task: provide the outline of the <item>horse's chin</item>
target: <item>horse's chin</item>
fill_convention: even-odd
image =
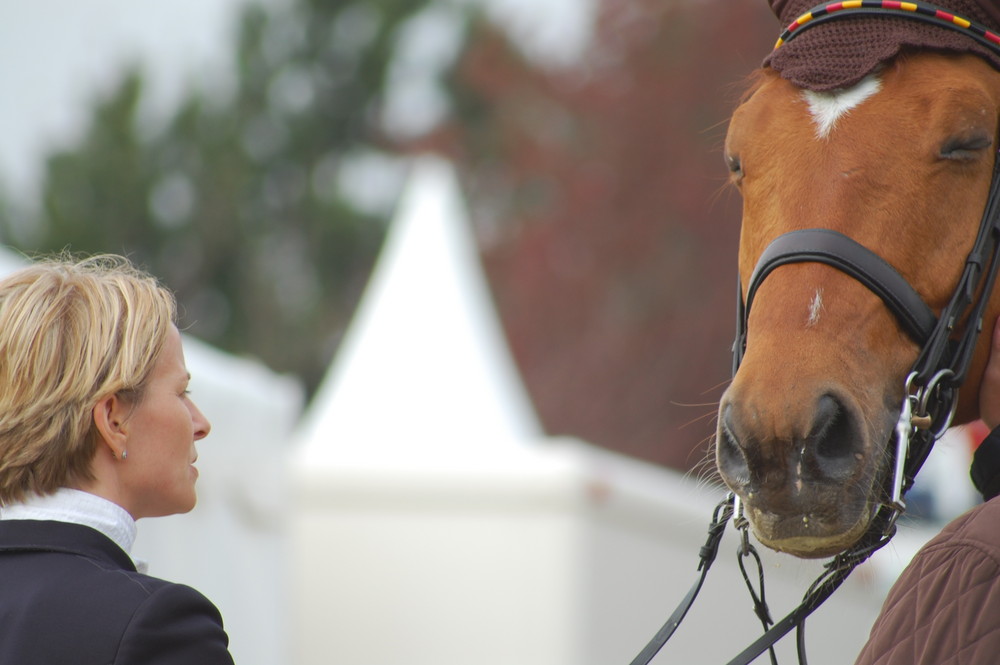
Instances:
[[[787,553],[802,558],[820,558],[831,557],[844,551],[856,543],[864,534],[872,520],[872,510],[867,506],[857,514],[857,519],[846,525],[843,520],[829,521],[801,515],[788,516],[778,515],[755,509],[751,506],[747,506],[747,515],[756,537],[764,545],[774,550]]]

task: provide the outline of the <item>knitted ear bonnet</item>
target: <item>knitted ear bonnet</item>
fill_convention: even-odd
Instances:
[[[973,53],[985,59],[1000,71],[1000,55],[961,32],[898,16],[851,16],[811,27],[774,51],[764,61],[764,66],[769,66],[797,86],[816,91],[825,91],[852,86],[874,70],[881,63],[889,61],[906,48],[928,49],[954,53]],[[992,30],[1000,31],[1000,0],[937,0],[936,4],[956,15],[980,24]],[[768,0],[783,29],[815,7],[821,0]]]

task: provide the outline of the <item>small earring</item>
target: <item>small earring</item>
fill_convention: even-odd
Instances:
[[[123,450],[120,457],[122,461],[125,461],[127,457],[127,450]]]

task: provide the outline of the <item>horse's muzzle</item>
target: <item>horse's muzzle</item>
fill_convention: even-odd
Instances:
[[[847,401],[831,393],[823,393],[806,409],[783,409],[777,414],[728,394],[722,405],[717,444],[717,463],[723,480],[743,501],[756,535],[764,544],[776,549],[807,557],[825,556],[848,547],[869,521],[874,474],[869,434],[860,417]]]

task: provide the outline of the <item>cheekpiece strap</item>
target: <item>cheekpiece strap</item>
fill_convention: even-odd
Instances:
[[[746,323],[756,291],[767,276],[777,267],[793,263],[814,262],[829,265],[853,277],[882,299],[899,321],[904,331],[919,345],[926,343],[937,324],[937,317],[911,285],[886,261],[867,248],[845,235],[829,229],[816,228],[788,232],[775,239],[763,252],[751,277],[745,301],[740,297],[738,314],[739,338],[736,342],[735,355],[741,359],[745,345]]]

